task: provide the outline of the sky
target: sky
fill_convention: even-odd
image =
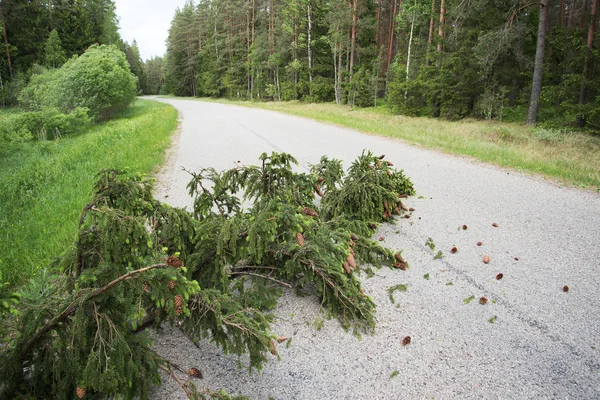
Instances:
[[[163,56],[166,50],[165,42],[167,38],[170,24],[175,12],[176,8],[182,8],[186,0],[115,0],[116,8],[116,13],[120,20],[119,25],[122,39],[131,44],[135,38],[137,42],[142,60],[146,60],[155,56]]]

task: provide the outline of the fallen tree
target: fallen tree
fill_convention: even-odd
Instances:
[[[96,398],[117,394],[125,398],[147,398],[151,383],[160,384],[160,370],[168,373],[182,388],[189,398],[230,398],[225,392],[203,388],[193,382],[203,374],[197,367],[186,371],[153,352],[149,326],[159,329],[166,322],[180,327],[192,341],[208,338],[227,353],[248,356],[249,368],[260,370],[270,354],[277,355],[277,337],[269,331],[273,316],[270,312],[284,288],[310,288],[330,314],[355,334],[371,333],[375,327],[375,304],[363,290],[355,272],[361,266],[407,268],[403,257],[370,239],[378,224],[403,212],[402,198],[415,193],[411,181],[382,157],[363,152],[344,175],[341,161],[324,157],[305,174],[292,171],[296,160],[286,153],[262,154],[260,166],[241,166],[220,173],[211,168],[192,173],[188,189],[195,202],[191,212],[161,203],[152,197],[153,180],[112,170],[100,172],[90,203],[83,209],[77,240],[56,263],[43,271],[0,309],[2,328],[0,332],[0,398]],[[315,205],[315,194],[322,199]]]

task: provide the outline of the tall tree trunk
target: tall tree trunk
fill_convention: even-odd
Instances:
[[[559,20],[560,26],[564,26],[564,21],[566,4],[566,0],[560,0],[560,5]]]
[[[548,18],[549,8],[548,4],[550,0],[542,0],[540,4],[539,24],[538,25],[537,43],[533,78],[532,83],[532,89],[529,108],[526,123],[532,125],[536,123],[539,106],[539,99],[541,92],[543,69],[545,44],[546,26],[546,22]]]
[[[312,72],[312,56],[311,41],[312,25],[311,8],[311,4],[310,0],[308,0],[307,5],[308,27],[307,44],[308,44],[307,48],[308,52],[308,67],[309,77],[309,81],[311,84],[313,79]]]
[[[589,6],[589,2],[588,0],[584,0],[582,8],[582,10],[580,22],[580,27],[583,28],[585,27],[586,20],[587,18],[587,14]]]
[[[379,48],[381,40],[380,28],[381,26],[381,1],[376,1],[377,6],[376,21],[377,21],[376,30],[376,47]]]
[[[7,63],[10,80],[11,79],[13,78],[12,66],[10,54],[10,50],[7,35],[6,22],[2,8],[1,4],[0,6],[0,18],[2,19],[3,31],[4,40],[7,59]]]
[[[586,53],[584,63],[581,83],[579,95],[579,105],[583,105],[585,101],[586,81],[588,78],[590,62],[592,51],[592,47],[594,40],[595,31],[596,27],[596,19],[598,10],[598,6],[599,0],[594,0],[592,7],[592,9],[588,32]],[[577,118],[577,122],[581,127],[584,123],[583,118],[584,117],[579,115]]]
[[[411,51],[413,39],[414,26],[415,20],[415,16],[413,15],[410,32],[408,47],[407,55],[406,76],[406,81],[410,80],[409,79],[409,77],[411,58]],[[404,97],[407,98],[407,90],[405,90]]]
[[[570,27],[574,26],[573,25],[573,20],[575,8],[575,0],[571,0],[569,4],[569,14],[567,22],[567,26]]]
[[[387,64],[386,71],[390,71],[389,70],[391,63],[393,53],[393,49],[395,29],[395,21],[396,17],[398,0],[393,0],[394,4],[393,5],[393,11],[391,15],[390,14],[389,35],[388,51]]]
[[[53,21],[52,4],[52,0],[48,0],[49,16],[50,28],[50,32],[52,32],[54,28],[53,27]]]
[[[427,44],[428,42],[426,60],[426,65],[428,66],[430,65],[429,52],[432,42],[435,23],[434,14],[435,16],[435,10],[436,0],[432,0],[431,17],[430,15],[429,28],[428,37]]]
[[[439,21],[438,34],[440,42],[438,44],[437,49],[438,53],[442,51],[442,41],[444,37],[444,33],[445,15],[446,11],[445,4],[445,0],[441,0],[440,9],[440,17]]]
[[[357,8],[358,0],[353,0],[353,20],[351,34],[351,44],[350,55],[349,78],[350,83],[353,77],[354,68],[355,54],[356,40],[357,20]]]

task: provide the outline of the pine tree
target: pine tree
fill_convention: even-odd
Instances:
[[[66,55],[61,42],[58,32],[54,29],[50,34],[45,46],[45,51],[44,64],[48,67],[53,68],[57,68],[66,62]]]

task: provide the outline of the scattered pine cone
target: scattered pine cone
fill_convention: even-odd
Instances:
[[[477,246],[482,246],[483,244],[483,242],[479,241],[477,242]]]
[[[304,247],[305,243],[305,240],[303,234],[301,232],[297,232],[296,235],[296,240],[298,244],[300,247]]]
[[[404,217],[405,219],[409,219],[411,217],[410,214],[405,214]]]
[[[77,386],[76,389],[76,394],[79,399],[81,399],[85,397],[86,393],[86,389],[85,387]]]
[[[193,367],[188,370],[188,376],[193,377],[198,379],[202,379],[203,378],[203,374],[202,373],[198,368]]]
[[[317,179],[317,183],[319,183],[319,184],[323,182],[324,182],[324,178],[320,177]]]
[[[168,285],[168,287],[170,290],[174,290],[175,286],[175,281],[173,280],[171,280]]]
[[[145,293],[149,293],[150,291],[150,287],[148,283],[149,282],[144,282],[143,286],[143,290]]]
[[[384,241],[385,239],[385,237],[384,236],[380,236],[378,240],[380,241]]]
[[[174,299],[175,310],[177,315],[181,315],[183,312],[183,297],[180,295],[176,295]]]
[[[399,207],[398,209],[397,205],[395,208],[394,206],[394,213],[397,215],[401,215],[402,213],[400,209]]]
[[[356,261],[354,256],[353,254],[349,254],[349,255],[346,260],[346,261],[349,265],[352,270],[356,269],[357,267]]]
[[[304,214],[302,215],[310,216],[318,218],[319,217],[318,213],[314,210],[308,207],[304,207],[302,213]]]
[[[563,285],[562,291],[566,293],[567,292],[569,291],[569,288],[566,284],[564,287]]]
[[[183,262],[178,258],[174,256],[169,256],[166,261],[167,265],[173,268],[180,268],[183,266]]]
[[[394,264],[394,268],[399,269],[403,271],[407,270],[406,263],[402,261],[403,262],[397,262]]]
[[[410,210],[408,211],[412,212],[416,211],[416,209],[412,207],[408,209]]]
[[[401,262],[401,263],[405,262],[405,261],[400,253],[396,253],[395,255],[394,253],[394,256],[397,261],[397,262]]]
[[[483,305],[487,304],[488,300],[487,297],[483,296],[479,299],[479,303],[482,305]]]
[[[391,177],[393,174],[391,170],[387,170],[386,173],[387,171],[387,175]]]
[[[498,224],[494,222],[493,224],[492,222],[492,226],[494,227],[498,227]]]
[[[455,246],[451,248],[451,253],[454,254],[458,252],[458,250],[456,246]]]
[[[410,211],[410,209],[400,201],[398,201],[398,204],[402,210],[406,211]]]
[[[398,198],[402,199],[404,198],[408,198],[408,195],[406,194],[400,194],[399,193]]]
[[[503,275],[502,273],[498,273],[496,276],[496,280],[500,280],[503,279]]]
[[[393,163],[389,161],[386,161],[387,165],[389,166],[393,166]]]
[[[402,345],[405,346],[411,343],[411,338],[410,336],[406,336],[402,341]]]
[[[342,265],[346,273],[349,274],[351,273],[351,269],[349,263],[346,261],[344,261]]]
[[[317,184],[315,184],[314,187],[317,194],[321,197],[323,197],[324,194],[323,193],[319,185]]]
[[[274,341],[271,340],[268,345],[269,351],[272,355],[277,356],[278,354]]]
[[[389,214],[390,216],[391,214],[390,209],[387,202],[384,202],[384,207],[385,213]]]
[[[465,230],[469,229],[468,228],[467,225],[463,224],[465,225],[462,225],[462,229]]]
[[[377,163],[376,162],[378,168],[381,168],[382,165],[380,160],[378,160]]]
[[[283,336],[281,336],[276,339],[277,343],[281,344],[283,342],[288,340],[290,338]]]
[[[519,258],[518,257],[514,257],[515,262],[516,261],[519,261]]]
[[[490,260],[490,257],[487,255],[486,254],[483,258],[483,262],[486,264],[489,264]]]
[[[369,226],[371,229],[377,229],[377,224],[375,223],[370,223]]]
[[[352,233],[350,235],[351,240],[355,242],[356,242],[360,239],[359,238],[356,234]]]
[[[385,156],[385,154],[381,154],[383,155],[379,156],[379,159],[382,160]]]

